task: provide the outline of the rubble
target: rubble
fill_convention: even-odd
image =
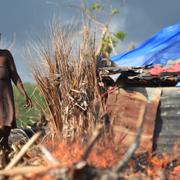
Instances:
[[[55,150],[48,150],[44,145],[36,144],[35,145],[35,141],[40,138],[40,133],[35,134],[20,150],[14,157],[4,170],[0,170],[0,176],[12,179],[75,179],[73,180],[80,179],[115,179],[113,180],[122,179],[153,179],[158,178],[173,179],[171,178],[178,179],[180,176],[180,155],[177,151],[172,155],[165,154],[159,155],[146,151],[136,151],[139,146],[142,142],[142,139],[140,142],[140,137],[143,137],[143,127],[146,126],[146,122],[148,118],[147,113],[148,103],[144,103],[143,107],[141,106],[141,111],[139,115],[136,132],[135,139],[131,141],[128,148],[125,153],[117,158],[117,162],[108,167],[108,166],[101,168],[89,163],[89,159],[94,151],[94,147],[95,145],[99,146],[105,138],[104,133],[103,127],[100,127],[94,131],[94,134],[89,142],[81,152],[83,152],[80,156],[79,160],[72,161],[68,166],[64,166],[62,160],[56,157],[53,152]],[[72,151],[79,153],[81,147],[73,146],[67,142],[68,149],[65,145],[63,150],[59,149],[59,153],[67,151],[66,154],[70,156],[69,149],[73,148]],[[133,95],[126,92],[121,92],[123,96],[126,96],[133,99],[135,97],[142,102],[146,102],[146,98],[139,94]],[[107,158],[99,155],[100,162],[104,160],[100,158]],[[114,139],[111,137],[106,137],[108,141]],[[122,142],[119,146],[120,148],[124,148]],[[154,95],[159,97],[159,92]],[[114,149],[114,157],[117,153]],[[153,95],[151,96],[151,100],[153,100]],[[104,151],[107,149],[104,145]],[[113,145],[109,148],[113,149]],[[33,145],[32,149],[29,147]]]
[[[122,179],[136,179],[134,178],[143,179],[148,179],[146,178],[153,179],[158,178],[162,179],[163,176],[166,179],[178,179],[180,176],[180,157],[174,157],[166,155],[165,154],[160,156],[154,155],[148,152],[140,153],[136,153],[130,156],[131,158],[128,160],[126,166],[123,162],[123,168],[119,171],[119,165],[122,160],[113,166],[108,168],[98,168],[90,164],[83,158],[84,154],[80,160],[76,162],[69,166],[61,166],[61,160],[56,159],[45,147],[41,148],[41,152],[36,152],[41,155],[38,158],[42,160],[36,165],[31,164],[29,165],[21,165],[21,162],[18,166],[4,169],[5,170],[0,170],[0,175],[1,177],[5,176],[6,178],[13,179],[73,179],[103,179],[101,180],[108,179],[115,179],[113,180]],[[47,159],[44,162],[43,159]]]
[[[151,66],[135,68],[131,67],[109,67],[101,68],[100,70],[100,74],[104,83],[108,85],[106,86],[113,85],[117,85],[121,87],[129,86],[148,87],[163,87],[176,86],[176,85],[180,80],[180,74],[179,63],[178,63],[173,66],[168,68],[165,68],[158,66],[151,67]]]

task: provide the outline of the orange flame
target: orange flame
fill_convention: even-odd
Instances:
[[[105,145],[103,146],[98,144],[96,145],[95,145],[88,158],[87,161],[89,164],[94,166],[98,168],[107,168],[111,167],[117,163],[121,158],[124,152],[122,152],[116,147],[112,145]],[[60,144],[56,144],[54,149],[52,153],[60,162],[61,165],[64,166],[70,167],[72,164],[78,162],[82,157],[87,147],[82,145],[78,142],[71,143],[63,142],[58,143]]]

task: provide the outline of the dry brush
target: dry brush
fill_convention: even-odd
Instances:
[[[97,61],[96,53],[97,47],[95,33],[91,33],[89,29],[84,25],[81,32],[77,32],[77,28],[73,26],[63,26],[56,22],[50,27],[50,38],[47,44],[41,41],[37,44],[32,43],[31,45],[30,58],[35,57],[35,62],[33,66],[33,74],[37,84],[45,100],[47,108],[44,112],[51,125],[52,131],[62,136],[71,140],[81,135],[87,137],[91,135],[94,129],[101,121],[103,102],[99,90],[99,80],[96,67]]]

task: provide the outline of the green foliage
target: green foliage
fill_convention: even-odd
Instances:
[[[101,48],[100,48],[101,53],[107,54],[109,55],[105,55],[108,57],[112,51],[114,47],[116,47],[119,42],[119,41],[123,41],[126,36],[126,33],[119,31],[120,32],[111,33],[109,29],[102,38]],[[93,16],[92,14],[92,17],[96,19],[97,23],[98,21],[102,24],[104,24],[104,26],[109,28],[109,26],[108,26],[113,17],[119,13],[119,9],[115,7],[112,7],[110,10],[109,14],[108,12],[107,22],[103,22],[97,18],[99,16]],[[86,8],[88,9],[86,10],[90,10],[86,13],[89,14],[87,13],[92,11],[91,10],[95,11],[100,10],[99,12],[103,15],[105,8],[103,8],[103,3],[99,3],[95,2],[91,4],[91,8],[90,9]],[[99,17],[101,17],[100,15]]]
[[[97,10],[101,9],[101,5],[97,3],[92,3],[91,8],[93,10]]]
[[[114,37],[118,39],[119,40],[124,40],[125,36],[126,38],[126,33],[124,32],[118,31],[120,32],[116,32],[114,35]]]
[[[116,47],[118,43],[119,39],[114,36],[111,36],[110,39],[111,44],[112,42],[113,47]]]
[[[100,50],[104,50],[107,49],[108,46],[110,48],[113,44],[113,47],[116,47],[119,41],[122,40],[120,41],[124,40],[125,36],[126,38],[126,33],[122,32],[117,32],[117,33],[110,35],[103,39],[102,44],[102,49]]]
[[[114,15],[119,13],[119,10],[116,8],[112,8],[111,13],[111,15]]]
[[[27,109],[23,106],[25,105],[24,97],[21,95],[20,94],[16,88],[17,87],[13,87],[14,93],[15,105],[16,111],[16,115],[17,123],[18,127],[26,126],[27,124],[31,124],[36,121],[39,120],[40,116],[39,110],[38,109],[37,102],[41,105],[45,104],[44,103],[44,101],[42,97],[36,87],[37,86],[29,83],[25,83],[24,86],[28,95],[31,97],[33,104],[33,108],[31,109]]]

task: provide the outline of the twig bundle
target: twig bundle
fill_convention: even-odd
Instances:
[[[53,125],[53,131],[58,132],[58,134],[62,135],[66,138],[68,137],[73,138],[77,135],[88,134],[92,132],[97,122],[97,112],[95,114],[94,109],[93,102],[98,99],[101,101],[98,88],[98,80],[96,70],[96,42],[95,37],[90,35],[89,29],[83,26],[83,30],[75,42],[73,37],[77,34],[73,26],[69,27],[64,27],[56,23],[51,26],[50,35],[50,45],[48,46],[42,43],[35,46],[33,45],[34,52],[36,52],[37,63],[33,67],[33,75],[46,102],[47,106],[47,110],[46,114]],[[98,108],[98,110],[102,108]]]

